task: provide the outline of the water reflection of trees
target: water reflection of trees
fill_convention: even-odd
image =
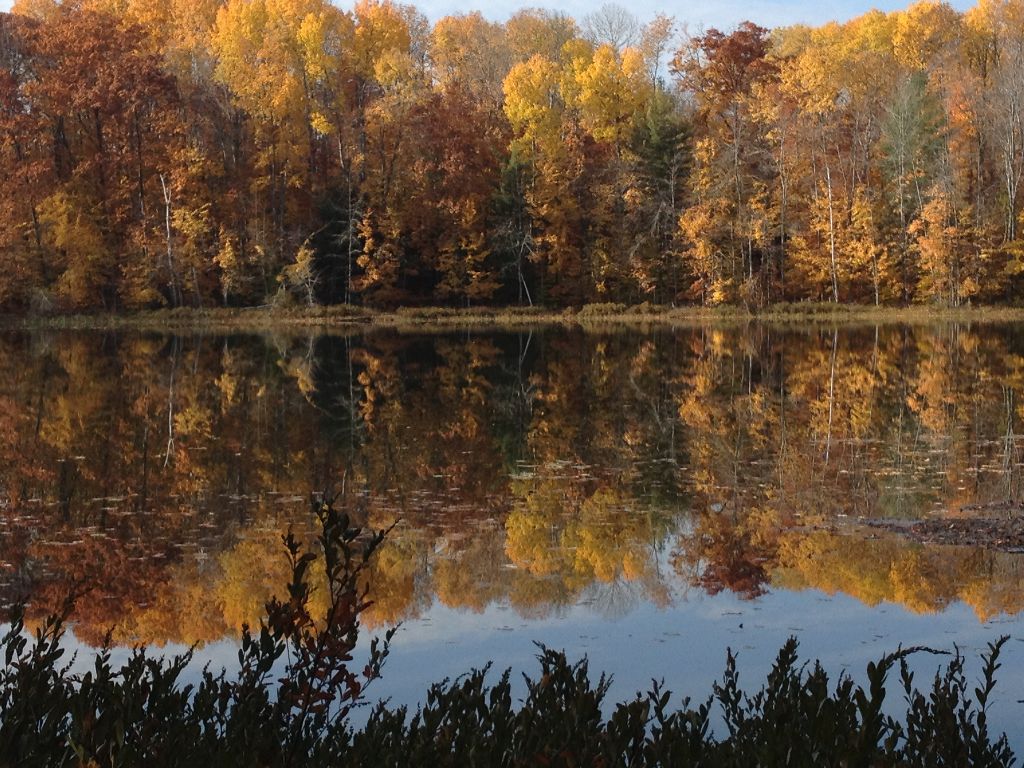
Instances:
[[[1015,553],[985,551],[977,548],[948,546],[927,547],[887,535],[878,537],[838,535],[820,531],[802,535],[787,534],[782,538],[773,583],[787,589],[815,588],[831,593],[844,592],[871,606],[884,602],[898,603],[916,612],[925,613],[941,610],[953,602],[961,601],[969,605],[981,621],[1003,614],[1016,614],[1024,609],[1024,561]]]
[[[111,626],[121,638],[208,640],[252,619],[279,578],[278,535],[289,523],[304,524],[309,489],[343,486],[372,525],[403,519],[374,569],[375,622],[416,615],[435,601],[469,611],[507,603],[526,616],[545,615],[582,602],[609,613],[627,611],[637,599],[667,603],[680,583],[756,596],[771,583],[837,589],[932,610],[955,598],[969,601],[983,615],[1017,606],[1016,559],[1002,554],[999,568],[971,553],[950,573],[913,564],[908,544],[834,544],[837,521],[863,516],[913,518],[1020,501],[1019,419],[1024,358],[1016,329],[996,327],[797,329],[754,327],[661,330],[647,334],[534,331],[527,334],[330,337],[316,339],[169,337],[108,334],[7,335],[0,339],[0,362],[7,373],[0,387],[0,535],[4,544],[3,591],[8,601],[29,590],[41,610],[56,605],[69,590],[90,590],[78,613],[81,634],[97,640]],[[889,584],[854,582],[860,571]]]

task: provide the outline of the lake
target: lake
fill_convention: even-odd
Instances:
[[[371,694],[415,705],[430,683],[488,662],[533,672],[536,641],[560,648],[615,676],[614,697],[625,698],[660,677],[671,690],[701,699],[722,672],[727,646],[739,651],[741,682],[756,687],[787,636],[797,635],[803,655],[860,677],[866,663],[903,644],[978,653],[1002,634],[1010,635],[993,710],[994,725],[1010,732],[1016,750],[1024,748],[1024,559],[1024,327],[1012,325],[856,326],[733,324],[587,331],[552,326],[523,332],[470,331],[412,334],[379,331],[307,335],[176,336],[121,332],[5,332],[0,337],[0,595],[5,605],[27,595],[36,620],[77,594],[72,643],[83,653],[110,633],[120,648],[148,642],[174,652],[198,643],[198,660],[233,665],[241,624],[258,622],[264,602],[287,583],[281,536],[289,527],[311,537],[310,494],[328,490],[367,527],[397,525],[373,565],[366,637],[400,621],[391,657]],[[944,660],[921,653],[914,664],[927,676]]]

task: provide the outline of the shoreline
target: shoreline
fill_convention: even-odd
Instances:
[[[999,323],[1024,322],[1024,307],[981,306],[956,308],[923,306],[891,307],[797,303],[776,305],[756,311],[734,306],[706,307],[634,306],[599,304],[560,310],[526,307],[470,308],[418,307],[387,311],[351,306],[280,308],[274,307],[154,310],[118,314],[0,315],[0,331],[57,330],[199,331],[250,332],[309,329],[362,331],[382,329],[401,331],[516,329],[548,326],[602,328],[690,327],[709,324],[828,325],[874,325],[948,323]]]

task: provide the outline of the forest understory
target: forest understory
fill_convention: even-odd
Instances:
[[[972,324],[1024,322],[1024,308],[1005,306],[942,306],[876,307],[852,304],[802,303],[757,308],[734,306],[713,307],[600,304],[559,310],[539,307],[411,307],[388,311],[354,306],[216,308],[200,309],[187,308],[146,310],[118,313],[0,314],[0,330],[129,330],[226,332],[230,331],[324,333],[380,329],[425,332],[452,329],[520,329],[549,326],[571,326],[596,330],[614,328],[721,326],[752,323],[774,324],[847,325],[925,324],[940,323]]]

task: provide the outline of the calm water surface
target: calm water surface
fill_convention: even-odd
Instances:
[[[723,668],[726,646],[740,651],[741,680],[757,685],[784,639],[797,634],[804,654],[858,674],[868,662],[903,643],[976,652],[1003,633],[1009,635],[995,720],[1024,748],[1024,561],[1018,551],[1024,540],[1024,326],[807,328],[753,326],[596,333],[550,329],[521,333],[229,337],[83,333],[3,334],[0,339],[0,595],[5,604],[29,594],[36,617],[53,610],[70,591],[84,594],[74,619],[75,643],[95,646],[111,627],[118,644],[200,645],[199,658],[232,665],[237,631],[287,579],[279,537],[289,526],[310,533],[309,492],[342,489],[352,513],[371,527],[400,522],[372,569],[372,631],[403,622],[376,694],[415,704],[429,683],[488,662],[531,670],[536,641],[562,648],[615,675],[614,695],[624,697],[658,677],[679,693],[703,697]],[[980,548],[965,532],[979,519],[996,528]],[[928,675],[940,661],[926,656],[915,663]],[[924,541],[912,524],[931,525]]]

